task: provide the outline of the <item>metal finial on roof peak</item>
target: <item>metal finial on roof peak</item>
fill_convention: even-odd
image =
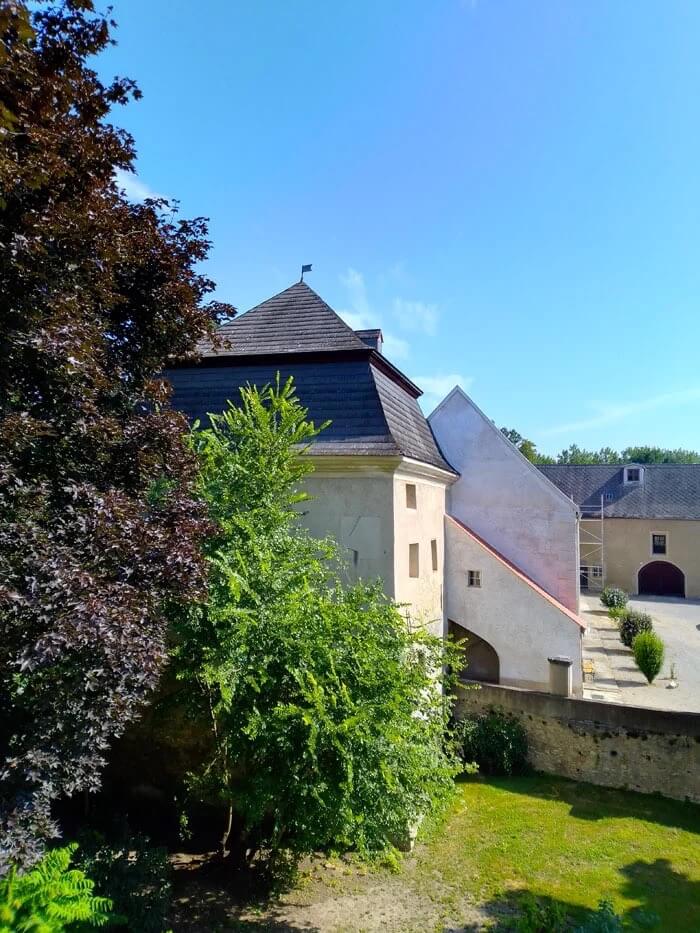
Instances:
[[[312,264],[303,264],[301,267],[301,271],[300,282],[304,282],[304,273],[312,271]]]

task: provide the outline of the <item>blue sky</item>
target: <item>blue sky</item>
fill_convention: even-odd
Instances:
[[[183,214],[209,216],[214,247],[206,270],[218,283],[218,296],[245,309],[297,280],[301,263],[314,263],[308,282],[355,326],[382,326],[388,355],[426,390],[426,409],[458,381],[499,425],[515,426],[549,453],[575,442],[590,447],[649,443],[700,448],[700,4],[695,0],[419,0],[114,0],[118,44],[100,60],[101,71],[136,77],[145,97],[116,116],[137,137],[138,176],[129,186],[136,195],[149,191],[180,198]]]

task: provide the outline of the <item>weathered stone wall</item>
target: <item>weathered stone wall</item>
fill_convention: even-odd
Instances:
[[[509,687],[482,685],[477,689],[461,691],[456,714],[461,717],[497,707],[519,718],[528,733],[531,765],[537,770],[601,785],[663,795],[700,803],[700,714],[650,709],[561,697]]]

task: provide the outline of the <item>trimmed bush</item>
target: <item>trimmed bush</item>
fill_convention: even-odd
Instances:
[[[634,610],[627,610],[621,618],[619,622],[620,639],[625,646],[631,648],[636,636],[641,633],[648,633],[653,632],[653,621],[651,616],[647,613]]]
[[[627,611],[625,607],[612,607],[608,609],[608,617],[619,625],[620,621],[625,615]]]
[[[457,740],[461,747],[461,756],[465,763],[476,762],[481,773],[489,775],[511,775],[524,773],[527,769],[528,744],[525,729],[517,719],[497,710],[481,716],[467,718],[458,723],[456,731]]]
[[[607,609],[616,608],[623,608],[627,605],[629,598],[628,594],[623,590],[616,587],[608,586],[603,589],[600,598],[602,603]]]
[[[652,631],[644,631],[636,636],[632,644],[635,662],[650,684],[657,677],[661,670],[663,663],[665,651],[664,641]]]

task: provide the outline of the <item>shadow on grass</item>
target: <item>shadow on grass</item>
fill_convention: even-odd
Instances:
[[[638,904],[621,912],[615,911],[618,923],[610,916],[595,910],[544,895],[537,895],[526,889],[511,892],[479,906],[480,911],[493,923],[488,929],[502,933],[509,931],[528,933],[600,933],[617,930],[667,930],[676,933],[695,933],[700,927],[700,883],[673,869],[667,859],[658,859],[652,862],[639,860],[619,870],[625,880],[619,893]],[[469,924],[445,927],[442,933],[476,933],[484,928],[483,924]]]
[[[570,805],[569,815],[582,820],[621,819],[637,819],[700,834],[700,805],[688,802],[678,801],[655,795],[604,787],[539,773],[515,777],[466,777],[461,780],[469,782],[484,782],[505,792],[520,794],[545,800],[556,800]]]
[[[292,889],[298,877],[292,874],[272,881],[259,872],[231,870],[225,863],[210,862],[201,864],[193,870],[178,869],[174,873],[174,893],[171,923],[174,933],[233,933],[238,930],[253,933],[322,933],[317,927],[305,922],[296,922],[285,915],[294,910],[294,904],[281,905],[278,898],[280,893]]]

